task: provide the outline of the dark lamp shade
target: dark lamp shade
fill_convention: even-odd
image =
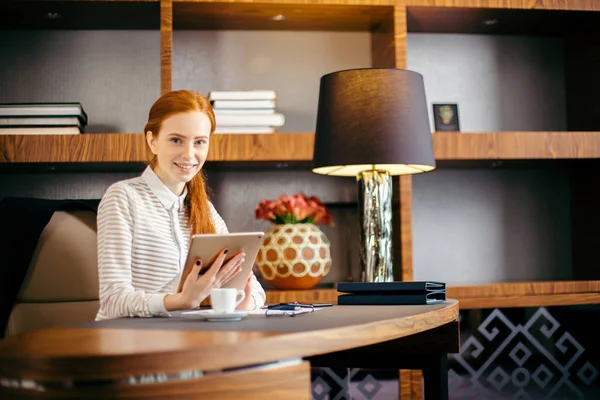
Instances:
[[[429,123],[423,78],[421,74],[412,71],[393,69],[355,69],[336,72],[321,77],[313,159],[313,173],[340,176],[355,176],[362,170],[381,169],[386,170],[392,175],[416,174],[431,171],[436,167],[432,142],[432,134]]]

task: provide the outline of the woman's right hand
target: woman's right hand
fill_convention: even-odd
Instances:
[[[202,268],[202,260],[196,259],[193,267],[185,280],[180,293],[166,296],[164,300],[166,309],[170,311],[181,309],[197,308],[203,300],[209,296],[212,288],[219,288],[241,271],[241,265],[245,259],[245,252],[242,250],[235,254],[227,263],[223,264],[227,254],[227,249],[223,249],[218,255],[210,267],[203,275],[199,275]]]

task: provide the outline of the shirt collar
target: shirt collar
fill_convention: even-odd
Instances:
[[[145,181],[153,193],[167,210],[174,208],[177,210],[183,209],[185,198],[187,194],[187,187],[184,188],[182,195],[178,196],[173,193],[162,181],[149,165],[148,165],[142,175],[143,180]]]

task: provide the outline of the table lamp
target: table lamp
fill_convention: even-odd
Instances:
[[[364,68],[345,70],[324,75],[320,82],[312,171],[317,174],[357,177],[359,206],[361,282],[394,282],[392,243],[392,175],[416,174],[432,171],[436,166],[433,149],[423,78],[421,74],[409,70],[397,69]]]

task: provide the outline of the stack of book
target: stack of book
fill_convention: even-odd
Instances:
[[[34,135],[49,134],[79,134],[85,132],[85,128],[88,120],[87,115],[80,103],[12,103],[8,104],[0,104],[0,134],[6,134],[23,135],[30,134]]]
[[[446,282],[422,281],[396,281],[394,282],[339,282],[336,286],[338,293],[347,293],[338,295],[338,305],[415,305],[436,304],[446,302]]]
[[[271,90],[258,90],[238,91],[226,90],[224,91],[211,91],[208,97],[213,107],[216,120],[216,128],[215,133],[230,133],[255,134],[274,133],[277,128],[281,127],[286,122],[283,114],[275,112],[276,100],[276,92]]]

